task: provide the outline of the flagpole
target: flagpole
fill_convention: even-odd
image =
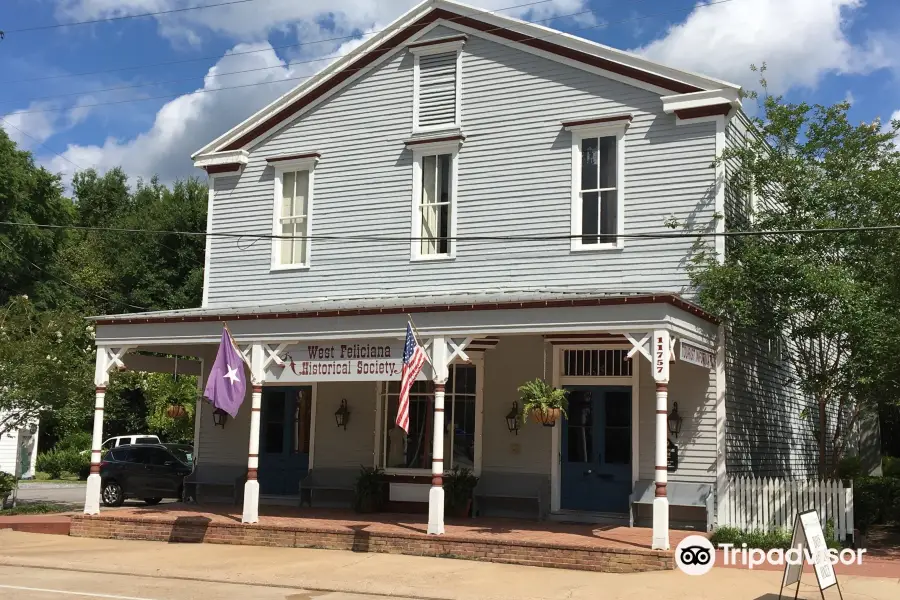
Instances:
[[[240,348],[235,340],[233,335],[226,321],[223,321],[222,323],[225,330],[228,333],[229,339],[244,363],[248,368],[248,369],[252,369],[249,361]]]
[[[419,344],[419,339],[422,337],[416,326],[412,318],[410,313],[407,313],[408,321],[413,330],[414,335],[416,338],[416,343]],[[432,361],[427,352],[425,354],[426,360],[430,365],[434,366]]]

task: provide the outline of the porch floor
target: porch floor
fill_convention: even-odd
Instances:
[[[427,536],[427,516],[388,513],[361,515],[347,510],[274,506],[260,506],[260,523],[253,525],[241,525],[241,508],[229,505],[203,505],[167,504],[156,507],[117,509],[94,517],[76,516],[72,524],[72,536],[130,539],[322,548],[452,557],[542,566],[616,572],[674,569],[674,554],[670,551],[650,550],[651,530],[647,528],[490,518],[447,520],[445,536]],[[672,549],[686,536],[696,532],[670,531]]]

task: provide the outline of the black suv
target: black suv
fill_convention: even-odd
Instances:
[[[101,499],[105,506],[121,506],[126,498],[141,498],[149,505],[156,505],[164,498],[182,499],[183,478],[191,472],[191,453],[184,450],[185,446],[175,446],[169,448],[161,444],[141,444],[139,445],[123,445],[110,450],[103,458],[100,466],[101,484]]]

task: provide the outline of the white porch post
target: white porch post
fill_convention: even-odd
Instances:
[[[262,384],[264,379],[263,366],[264,358],[263,347],[258,344],[254,344],[251,349],[250,359],[252,388],[248,458],[248,468],[244,491],[242,523],[257,523],[259,519],[259,496],[258,467],[260,423]]]
[[[653,361],[653,376],[656,383],[655,487],[655,497],[653,503],[652,549],[669,550],[669,505],[667,497],[667,445],[668,437],[667,418],[668,414],[667,403],[669,374],[670,336],[667,330],[658,330],[653,333],[652,351]]]
[[[109,371],[113,366],[124,367],[121,357],[127,352],[128,348],[122,348],[116,351],[106,347],[98,347],[96,351],[95,374],[95,408],[93,428],[90,473],[87,480],[85,498],[84,513],[88,515],[100,514],[101,479],[100,472],[102,436],[106,389],[109,381]]]
[[[432,357],[434,389],[434,409],[432,455],[432,486],[429,492],[429,516],[427,534],[443,535],[445,531],[444,524],[444,517],[445,497],[442,485],[444,468],[443,459],[444,437],[444,407],[445,385],[448,378],[447,355],[447,348],[445,338],[436,336],[432,341]]]

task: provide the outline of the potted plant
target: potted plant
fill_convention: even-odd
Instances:
[[[523,421],[527,420],[527,415],[531,415],[533,420],[546,426],[552,427],[561,416],[567,416],[566,410],[568,406],[567,397],[567,390],[553,387],[540,378],[527,382],[518,388],[523,408],[522,415]]]
[[[444,477],[445,505],[446,513],[454,517],[468,517],[471,513],[473,495],[478,479],[469,468],[455,466],[448,475]]]
[[[378,512],[383,508],[385,493],[385,486],[384,473],[382,469],[375,467],[368,467],[362,466],[354,487],[354,507],[357,512],[364,513],[371,513]]]
[[[0,472],[0,509],[4,508],[9,496],[16,486],[16,481],[14,476],[4,472]]]
[[[185,407],[181,405],[177,405],[173,404],[168,406],[166,410],[167,417],[174,419],[179,418],[186,416],[187,412]]]

